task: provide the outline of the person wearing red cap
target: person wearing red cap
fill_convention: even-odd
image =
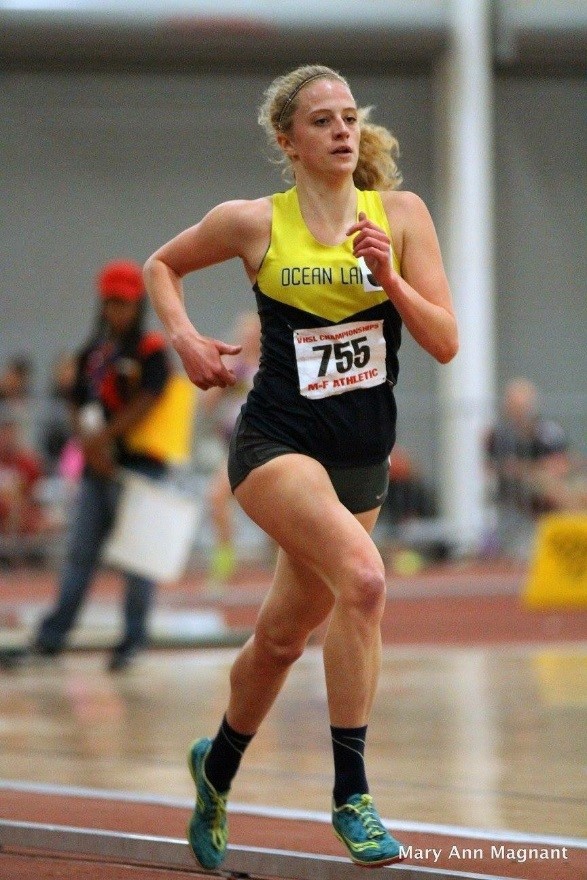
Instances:
[[[107,300],[111,298],[132,302],[140,301],[144,296],[144,287],[141,268],[133,262],[121,260],[111,262],[102,268],[98,275],[98,286],[102,299]]]
[[[55,605],[41,622],[31,650],[35,655],[56,656],[64,648],[66,639],[76,620],[99,562],[101,549],[112,526],[120,496],[120,483],[116,478],[119,468],[124,467],[155,479],[161,479],[167,471],[166,463],[155,456],[132,450],[125,440],[126,435],[149,411],[163,391],[171,372],[167,345],[162,334],[145,329],[146,299],[141,267],[132,261],[118,260],[106,264],[97,275],[99,310],[95,328],[77,356],[77,368],[71,398],[73,404],[75,429],[83,450],[85,466],[73,515],[71,532]],[[112,672],[124,669],[147,642],[148,615],[153,601],[155,585],[151,580],[129,572],[125,574],[126,592],[124,603],[125,631],[122,640],[114,648],[107,666]]]

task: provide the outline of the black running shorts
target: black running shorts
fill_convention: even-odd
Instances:
[[[380,465],[340,468],[325,466],[338,497],[342,504],[352,513],[357,514],[380,507],[386,498],[389,482],[388,470],[389,462],[386,458]],[[228,474],[232,492],[245,479],[252,470],[278,456],[298,451],[278,441],[272,440],[251,427],[242,416],[239,416],[230,441],[228,461]]]

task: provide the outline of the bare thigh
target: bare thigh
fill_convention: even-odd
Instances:
[[[305,576],[296,580],[307,582],[309,573],[313,573],[312,590],[327,589],[335,598],[348,570],[359,566],[383,568],[380,556],[369,534],[377,519],[378,509],[355,516],[340,503],[325,469],[314,459],[295,453],[280,456],[253,470],[235,491],[236,498],[250,518],[275,540],[288,557],[290,569]]]

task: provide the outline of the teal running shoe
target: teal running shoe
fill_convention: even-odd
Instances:
[[[389,834],[383,825],[375,807],[371,796],[367,794],[357,794],[350,797],[347,802],[340,807],[333,806],[332,819],[335,834],[348,850],[352,860],[355,864],[366,867],[377,867],[403,860],[404,857],[400,843]]]
[[[205,776],[204,762],[212,742],[209,738],[203,738],[193,742],[188,754],[188,766],[197,790],[197,796],[195,808],[187,829],[188,842],[197,860],[204,869],[211,870],[216,869],[223,861],[226,853],[228,837],[228,825],[226,813],[226,805],[228,792],[218,793]]]

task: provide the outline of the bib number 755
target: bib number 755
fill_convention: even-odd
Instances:
[[[367,335],[345,341],[312,346],[313,351],[322,352],[318,373],[318,377],[324,377],[328,372],[329,364],[332,357],[334,358],[336,372],[343,374],[349,372],[353,367],[359,369],[367,365],[370,359],[370,350],[367,344]]]
[[[386,380],[386,348],[382,320],[351,322],[324,327],[295,330],[293,339],[298,370],[300,393],[309,399],[318,399],[340,394],[353,390],[372,388]]]

